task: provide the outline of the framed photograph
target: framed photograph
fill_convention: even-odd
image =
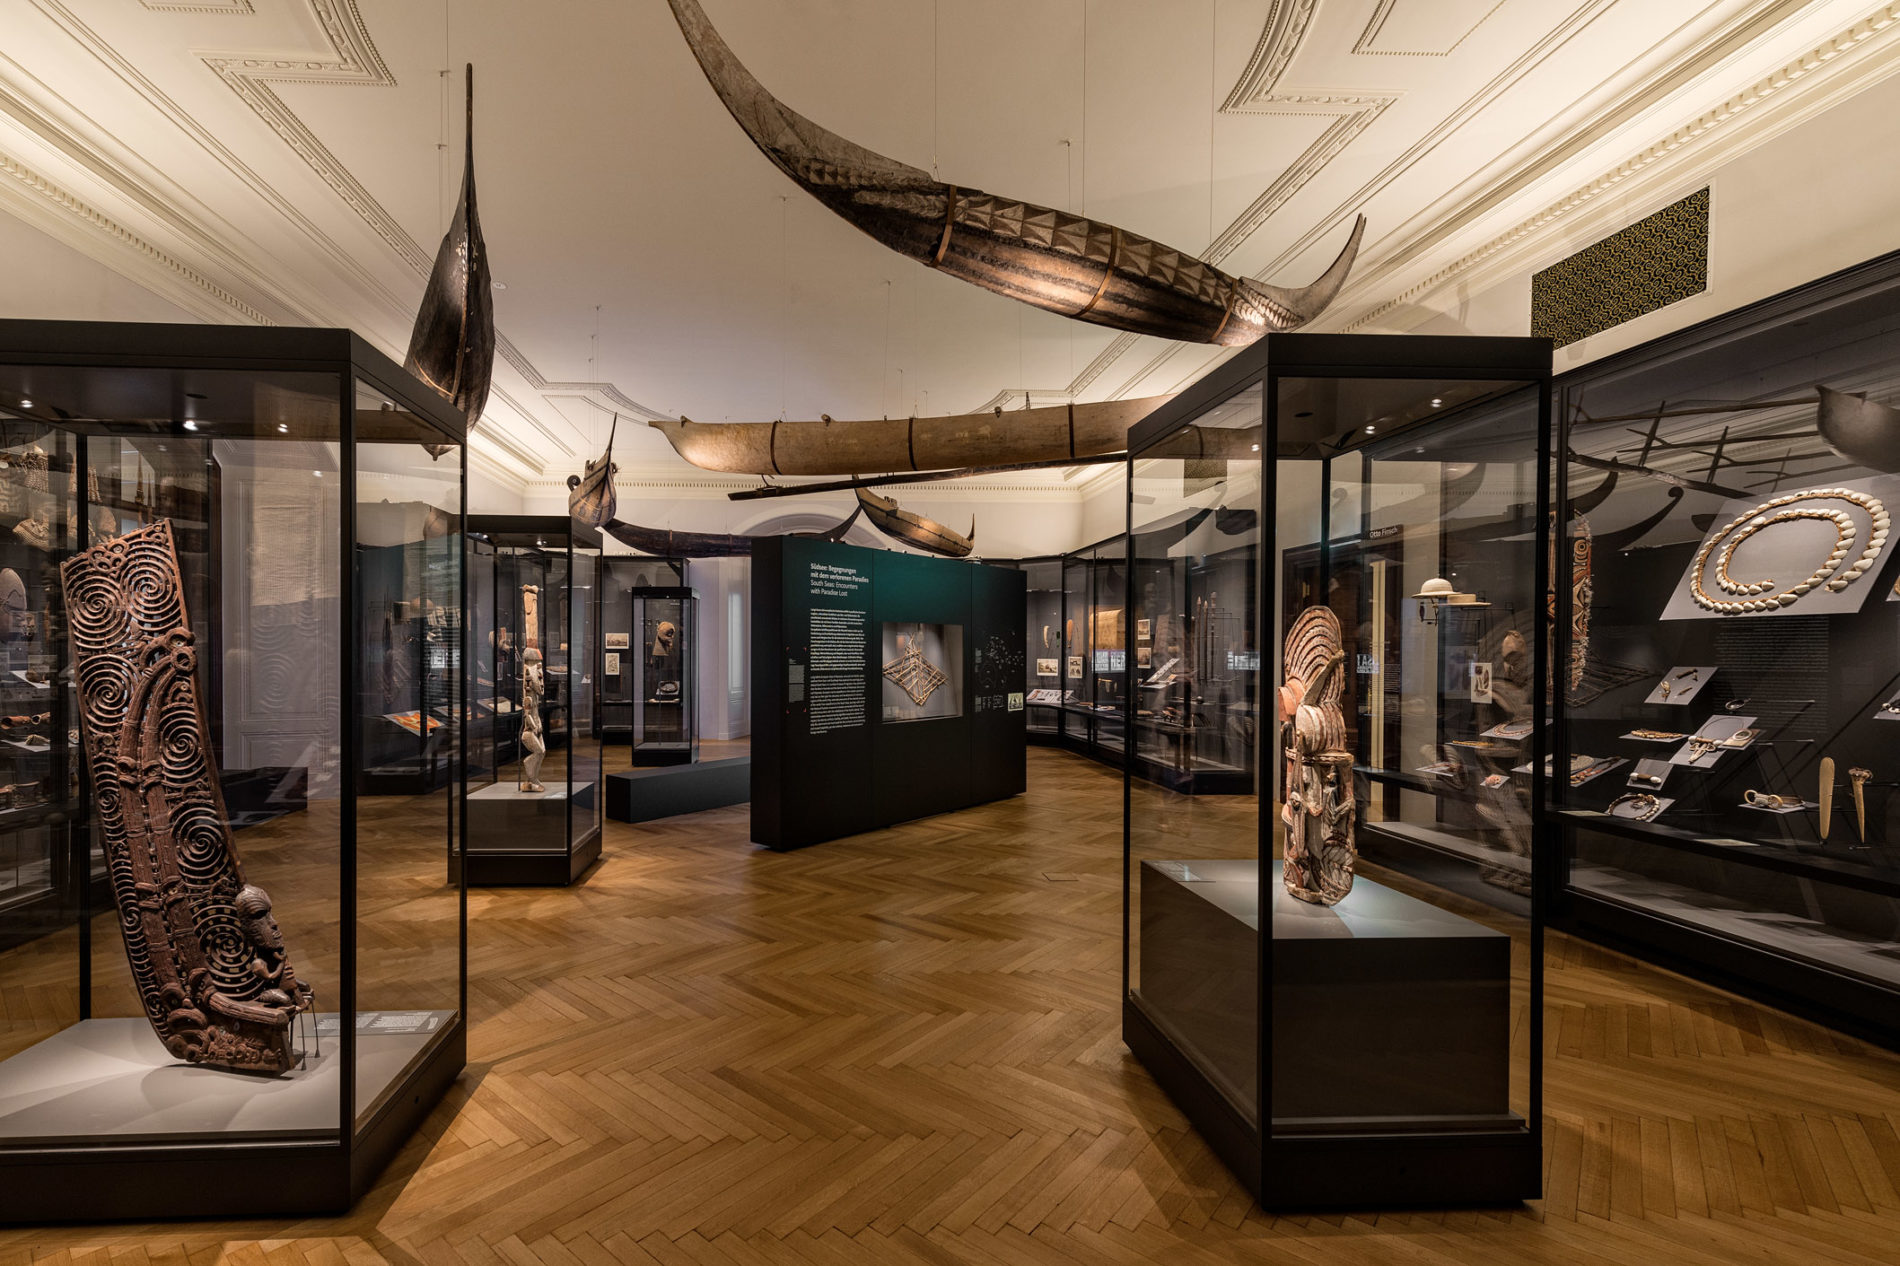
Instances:
[[[1076,680],[1082,679],[1084,674],[1084,659],[1081,655],[1067,657],[1067,675],[1069,679]]]
[[[1149,668],[1152,664],[1152,646],[1141,646],[1136,648],[1136,660],[1138,668]]]
[[[1059,661],[1055,658],[1037,658],[1036,663],[1036,675],[1043,677],[1054,677],[1059,676]]]
[[[630,649],[630,633],[615,633],[609,632],[604,635],[604,647],[608,650],[623,650]]]
[[[1492,683],[1492,664],[1488,661],[1474,661],[1469,666],[1469,702],[1487,704],[1493,702]]]
[[[1151,639],[1151,620],[1146,618],[1136,620],[1136,628],[1137,640],[1146,641]]]
[[[619,676],[621,671],[621,654],[615,650],[603,653],[603,674],[607,676]]]

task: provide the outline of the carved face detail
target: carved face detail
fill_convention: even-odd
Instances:
[[[273,916],[271,900],[265,890],[255,885],[246,884],[238,893],[233,904],[246,938],[266,961],[283,956],[285,947],[281,931]]]
[[[677,629],[674,623],[667,621],[660,621],[656,629],[652,652],[655,657],[670,655],[674,648],[677,637]]]

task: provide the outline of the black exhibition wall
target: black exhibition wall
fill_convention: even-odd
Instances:
[[[792,537],[759,539],[752,562],[753,645],[751,839],[778,850],[799,847],[1018,794],[1025,788],[1026,732],[1023,700],[1025,576],[1016,570]]]

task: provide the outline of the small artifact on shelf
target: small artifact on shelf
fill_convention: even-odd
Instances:
[[[1661,703],[1680,706],[1689,703],[1714,676],[1718,670],[1716,666],[1676,666],[1671,668],[1643,702],[1650,703]]]
[[[1655,795],[1646,793],[1620,795],[1607,806],[1606,813],[1610,816],[1627,818],[1640,821],[1650,821],[1660,814],[1665,805],[1664,801]]]
[[[1684,732],[1680,732],[1641,728],[1621,736],[1626,739],[1646,742],[1665,743],[1678,742],[1689,736]]]
[[[1744,792],[1744,803],[1750,807],[1779,812],[1793,811],[1805,807],[1805,802],[1798,796],[1794,796],[1766,793],[1750,789]]]
[[[50,549],[52,540],[52,529],[49,510],[41,508],[14,526],[13,533],[17,539],[34,548],[44,550]]]
[[[266,891],[246,881],[233,844],[195,677],[197,656],[169,521],[164,520],[75,555],[61,566],[79,716],[93,788],[95,817],[133,977],[149,1020],[169,1053],[188,1062],[253,1072],[284,1073],[302,1058],[291,1044],[292,1018],[313,1006],[313,992],[294,973]]]
[[[1835,763],[1832,757],[1823,757],[1819,763],[1819,807],[1820,813],[1818,831],[1821,840],[1826,841],[1830,830],[1835,774]]]
[[[520,657],[521,709],[522,717],[519,739],[522,755],[521,770],[518,780],[518,790],[527,793],[540,793],[546,790],[539,777],[546,751],[544,724],[541,709],[545,687],[542,652],[539,645],[538,612],[539,588],[533,585],[523,585],[522,590],[522,649]]]
[[[1300,613],[1287,633],[1283,656],[1285,680],[1278,693],[1286,765],[1283,821],[1287,829],[1282,877],[1288,893],[1299,900],[1331,907],[1350,893],[1354,877],[1352,753],[1348,749],[1344,717],[1339,701],[1344,691],[1339,671],[1344,659],[1339,617],[1329,607],[1313,606]]]
[[[1510,781],[1510,775],[1502,773],[1495,773],[1486,776],[1482,781],[1481,785],[1488,789],[1496,790],[1507,786]]]
[[[1863,767],[1852,767],[1848,772],[1854,800],[1857,824],[1857,833],[1862,845],[1867,842],[1864,790],[1866,784],[1872,777],[1871,771]]]

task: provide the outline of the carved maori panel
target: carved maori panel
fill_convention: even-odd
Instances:
[[[1346,749],[1345,721],[1341,707],[1343,647],[1339,620],[1331,608],[1316,606],[1301,612],[1287,633],[1279,701],[1287,765],[1282,820],[1286,827],[1283,881],[1291,896],[1314,904],[1335,905],[1351,892],[1355,863],[1352,753]]]
[[[292,1019],[313,1004],[311,990],[295,977],[264,889],[247,883],[235,852],[195,678],[196,652],[169,520],[164,520],[77,554],[61,566],[81,729],[94,790],[94,809],[130,964],[148,1018],[168,1051],[182,1060],[240,1070],[283,1073],[302,1057],[292,1046]]]

